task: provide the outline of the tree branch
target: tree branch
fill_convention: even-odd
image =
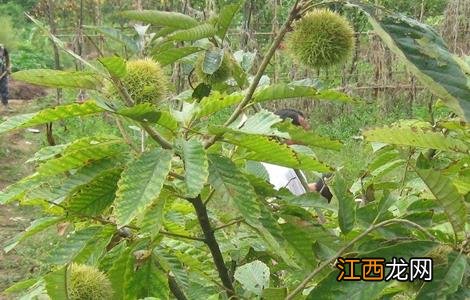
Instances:
[[[189,236],[173,233],[162,230],[160,230],[160,233],[164,235],[175,237],[187,239],[192,240],[198,241],[205,242],[205,239],[203,238],[201,238]]]
[[[390,219],[382,222],[378,224],[372,225],[365,231],[352,240],[338,251],[329,259],[321,264],[304,279],[284,300],[292,300],[296,295],[302,291],[313,278],[315,276],[327,266],[334,261],[344,253],[347,249],[366,236],[371,232],[377,229],[396,223],[403,223],[409,225],[418,229],[427,235],[431,240],[435,240],[435,237],[431,235],[428,231],[421,226],[415,223],[405,219]]]
[[[213,230],[214,232],[218,230],[220,230],[224,228],[228,227],[232,225],[238,224],[245,221],[244,220],[243,218],[239,218],[237,219],[236,219],[226,224],[222,225],[218,227],[215,227]]]
[[[195,209],[197,216],[199,222],[205,237],[205,242],[208,247],[210,251],[217,269],[219,276],[226,291],[228,298],[232,298],[236,297],[234,292],[234,288],[231,280],[226,266],[218,243],[215,238],[214,231],[209,221],[209,217],[205,206],[200,196],[189,200],[192,204]]]
[[[187,300],[187,298],[184,293],[180,288],[177,283],[174,277],[170,275],[168,275],[168,282],[170,290],[177,300]]]
[[[251,101],[254,94],[259,84],[260,80],[264,73],[271,59],[281,43],[286,33],[288,32],[293,21],[297,18],[300,8],[298,5],[300,0],[296,0],[289,14],[288,18],[283,25],[275,39],[272,43],[261,64],[258,70],[243,99],[229,118],[225,123],[224,126],[228,126],[239,117],[246,105]],[[205,144],[205,149],[209,148],[213,144],[214,144],[218,137],[219,136],[215,135],[210,138]]]

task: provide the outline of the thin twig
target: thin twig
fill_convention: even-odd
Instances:
[[[414,153],[414,149],[410,147],[410,152],[405,166],[405,170],[403,176],[400,186],[400,198],[403,194],[405,182],[408,172],[411,160],[412,157]]]
[[[246,93],[244,98],[238,105],[235,110],[229,118],[225,123],[224,126],[228,126],[239,117],[239,116],[243,111],[246,105],[251,101],[254,94],[259,84],[260,80],[264,73],[269,63],[275,52],[278,48],[284,38],[285,34],[289,31],[290,26],[297,17],[300,8],[298,6],[300,0],[296,0],[296,1],[292,8],[286,21],[282,27],[279,33],[274,40],[259,67],[255,76]],[[210,138],[205,144],[206,149],[213,145],[217,139],[219,135],[215,135]]]
[[[206,199],[204,203],[204,206],[207,206],[208,203],[214,194],[215,193],[215,189],[212,189]]]
[[[159,233],[160,233],[164,235],[175,237],[187,239],[192,240],[198,241],[205,242],[205,239],[203,238],[196,237],[183,235],[169,232],[162,230],[161,229]]]
[[[321,264],[304,279],[284,300],[291,300],[306,287],[311,280],[327,266],[334,261],[343,254],[346,250],[352,246],[357,242],[366,236],[371,232],[377,229],[396,223],[403,223],[409,225],[418,229],[427,235],[431,240],[435,240],[434,236],[421,226],[415,223],[405,219],[390,219],[392,220],[387,220],[375,225],[372,225],[365,231],[352,240],[338,251],[329,259],[325,261]]]
[[[236,224],[238,224],[245,221],[244,220],[243,218],[239,218],[237,219],[236,219],[226,224],[222,225],[218,227],[213,228],[213,230],[214,232],[230,226]]]
[[[129,136],[125,130],[123,126],[121,121],[118,116],[115,116],[114,118],[118,128],[125,141],[134,151],[139,152],[139,151],[132,142]]]
[[[169,174],[171,176],[180,180],[184,181],[185,179],[185,177],[174,172],[170,171]]]

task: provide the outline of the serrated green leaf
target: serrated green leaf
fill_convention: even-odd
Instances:
[[[229,95],[225,95],[215,90],[211,95],[202,99],[199,105],[199,110],[197,116],[200,118],[209,116],[227,107],[229,107],[240,102],[243,98],[243,95],[240,93],[234,93]]]
[[[459,192],[460,194],[465,195],[469,193],[470,193],[470,178],[467,176],[465,177],[453,179],[453,183]]]
[[[252,116],[248,117],[241,127],[238,125],[232,125],[231,128],[236,129],[242,132],[251,134],[272,135],[276,135],[276,129],[272,128],[275,124],[282,122],[282,120],[279,116],[269,111],[262,109]]]
[[[96,89],[100,87],[101,83],[96,73],[76,71],[72,72],[67,71],[44,69],[30,69],[28,70],[19,71],[12,74],[12,78],[16,80],[38,85],[50,87],[65,88],[90,89]]]
[[[197,47],[183,47],[181,48],[173,48],[156,53],[153,57],[156,61],[157,61],[163,66],[169,65],[183,58],[195,53],[202,51],[204,49]]]
[[[385,164],[388,163],[393,160],[400,158],[400,156],[399,152],[395,149],[391,149],[391,150],[386,151],[377,156],[373,158],[373,160],[369,163],[368,168],[369,171],[372,172],[379,168]]]
[[[455,138],[445,136],[441,133],[437,132],[427,131],[420,128],[412,127],[385,127],[381,128],[377,128],[365,131],[364,135],[369,142],[378,142],[399,145],[435,149],[447,151],[453,151],[465,153],[469,151],[469,147],[463,142]]]
[[[349,191],[348,184],[341,174],[337,173],[332,184],[330,185],[330,189],[332,193],[337,200],[339,204],[338,213],[339,224],[342,232],[347,233],[353,229],[355,222],[356,205],[353,196]]]
[[[260,235],[268,246],[272,254],[280,257],[286,264],[295,268],[299,267],[294,260],[290,257],[285,248],[285,240],[283,236],[282,231],[278,223],[278,220],[264,204],[260,204],[260,209],[261,215],[259,221],[262,226],[257,226],[256,230]]]
[[[85,246],[74,258],[74,262],[81,264],[96,265],[104,254],[106,253],[106,249],[111,240],[116,232],[115,226],[109,225],[103,227],[101,231],[97,233],[94,237],[89,240]]]
[[[67,144],[61,144],[63,145],[47,146],[42,148],[34,154],[34,156],[27,160],[26,163],[33,162],[39,162],[47,160],[63,152],[67,146]]]
[[[231,4],[223,6],[218,16],[217,23],[217,34],[220,38],[224,39],[227,31],[235,16],[239,10],[243,2],[244,1],[238,1],[234,4]]]
[[[210,24],[206,23],[206,24],[197,25],[197,26],[187,29],[175,31],[175,32],[169,35],[168,35],[167,39],[169,40],[176,41],[193,41],[214,36],[216,32],[216,30],[214,26]]]
[[[156,108],[153,104],[149,103],[142,103],[128,108],[123,108],[116,111],[115,112],[120,115],[124,116],[139,122],[150,123],[154,123],[162,126],[172,131],[176,130],[178,127],[178,123],[168,111],[160,110]]]
[[[337,91],[331,90],[325,90],[319,91],[315,88],[311,86],[300,85],[294,84],[288,84],[282,83],[267,86],[259,90],[254,94],[253,99],[254,102],[260,102],[280,100],[305,97],[314,99],[319,100],[336,101],[341,102],[352,103],[357,102],[347,95],[343,93]]]
[[[93,161],[95,161],[122,153],[124,144],[122,140],[109,137],[94,137],[90,138],[85,138],[76,141],[66,148],[65,152],[61,157],[49,160],[42,164],[38,168],[38,173],[47,176],[55,175],[70,170],[80,168]]]
[[[103,159],[84,166],[69,176],[59,185],[50,186],[50,185],[33,190],[27,195],[30,198],[46,199],[58,204],[62,202],[67,195],[71,194],[80,187],[90,182],[95,178],[104,172],[106,172],[110,169],[115,167],[115,162],[109,159]]]
[[[282,84],[277,84],[273,85],[267,86],[254,93],[253,102],[262,102],[276,100],[296,98],[305,97],[313,97],[317,94],[318,90],[312,87],[296,85]]]
[[[118,190],[116,194],[115,207],[117,218],[117,223],[121,226],[127,225],[137,216],[143,213],[144,211],[159,195],[170,169],[170,165],[172,157],[172,152],[162,149],[156,149],[145,153],[137,159],[131,162],[123,172],[118,184]]]
[[[94,101],[87,101],[82,104],[75,103],[42,110],[38,112],[14,116],[9,118],[4,122],[0,124],[0,134],[13,129],[27,128],[28,127],[47,123],[68,118],[98,113],[105,111],[96,105]]]
[[[124,11],[118,14],[121,16],[128,19],[139,21],[154,25],[158,25],[177,28],[186,29],[194,27],[198,25],[198,21],[186,15],[180,13],[174,12],[161,11],[153,10],[131,10],[127,11]]]
[[[138,52],[138,47],[137,42],[130,37],[126,35],[120,30],[113,28],[106,27],[102,26],[98,26],[84,25],[85,28],[88,28],[93,29],[103,34],[113,40],[125,46],[127,50],[128,50],[134,53]]]
[[[112,286],[114,293],[113,295],[114,299],[126,299],[127,293],[126,289],[127,285],[126,283],[130,282],[132,278],[132,274],[134,266],[134,258],[131,252],[131,248],[118,247],[119,253],[116,253],[117,257],[108,271],[107,274]]]
[[[461,254],[456,255],[452,253],[455,257],[450,264],[433,267],[433,281],[424,283],[416,298],[417,300],[432,299],[459,299],[455,294],[461,285],[466,282],[461,282],[465,275],[465,271],[468,266],[465,255]]]
[[[105,67],[111,76],[118,78],[125,76],[127,72],[126,60],[118,56],[112,56],[110,57],[103,57],[99,59],[100,63]]]
[[[286,121],[274,126],[279,130],[288,133],[290,139],[307,146],[335,150],[340,150],[342,146],[341,142],[337,140],[333,140],[327,137],[321,136],[314,133],[306,131],[302,128],[294,125],[288,121]]]
[[[77,191],[67,199],[65,204],[67,208],[67,210],[73,213],[77,213],[88,216],[97,216],[111,204],[115,198],[115,194],[117,187],[117,182],[122,171],[121,169],[112,169],[102,173],[90,182],[84,185],[79,187]]]
[[[350,5],[357,7],[367,14],[370,23],[374,29],[394,54],[396,54],[406,65],[420,80],[425,86],[444,100],[448,106],[452,108],[455,112],[469,120],[470,118],[470,89],[469,80],[470,68],[466,65],[457,57],[451,53],[443,40],[433,28],[401,14],[386,12],[379,7],[363,3],[359,4],[355,3]]]
[[[67,266],[65,266],[48,274],[44,276],[45,285],[47,293],[51,300],[59,300],[68,299],[66,288],[66,278]]]
[[[456,292],[459,286],[462,282],[463,277],[464,277],[467,265],[467,257],[463,254],[459,254],[452,263],[449,267],[443,281],[442,288],[442,292],[448,295]]]
[[[152,255],[143,265],[138,267],[136,271],[132,275],[132,280],[129,282],[127,282],[127,294],[139,299],[148,297],[152,297],[158,299],[169,299],[169,289],[167,276],[164,271],[157,267],[156,263],[156,259]]]
[[[13,249],[14,247],[28,238],[46,229],[51,226],[56,224],[60,222],[65,219],[62,217],[43,217],[45,218],[40,218],[33,221],[29,227],[25,229],[25,231],[16,236],[11,240],[8,243],[4,248],[4,251],[7,253]]]
[[[261,296],[263,289],[269,286],[270,273],[270,269],[267,265],[260,261],[257,260],[238,267],[235,271],[234,278],[243,285],[244,290],[249,291],[259,296]]]
[[[158,199],[150,206],[146,210],[144,214],[140,228],[140,232],[143,234],[148,234],[152,240],[158,235],[163,224],[164,208],[166,200],[166,196],[162,193]]]
[[[172,33],[177,30],[179,29],[175,27],[163,27],[163,28],[156,32],[154,37],[153,38],[154,41],[160,37],[164,37]],[[169,43],[172,45],[173,45],[173,43]],[[163,43],[165,43],[164,41]],[[156,50],[155,48],[154,50]]]
[[[37,174],[33,175],[25,178],[9,186],[0,192],[0,204],[7,204],[12,201],[16,199],[22,194],[41,185],[41,184],[44,179]]]
[[[28,289],[37,283],[40,279],[38,278],[33,278],[25,280],[16,283],[4,290],[3,292],[7,294],[12,294],[22,292]]]
[[[452,183],[450,179],[443,175],[438,170],[426,169],[422,169],[416,168],[417,173],[435,197],[437,202],[444,210],[453,228],[456,235],[457,235],[464,230],[466,221],[466,208],[463,196],[459,194],[457,189]]]
[[[330,172],[331,168],[314,158],[301,153],[297,153],[290,147],[278,141],[262,135],[247,134],[237,130],[235,130],[221,126],[210,126],[209,131],[213,134],[224,134],[224,141],[244,148],[249,151],[245,154],[245,158],[250,160],[266,162],[296,169],[299,169],[322,172]]]
[[[81,230],[70,233],[67,238],[63,241],[59,245],[55,247],[50,256],[50,261],[51,263],[59,265],[71,262],[80,252],[95,235],[101,232],[102,228],[101,226],[92,226]]]
[[[181,262],[179,261],[177,257],[172,254],[172,249],[164,248],[159,246],[153,250],[155,255],[158,259],[159,262],[163,267],[167,271],[172,273],[179,286],[184,290],[188,288],[189,284],[189,279],[188,272]]]
[[[253,225],[258,224],[259,222],[260,209],[254,189],[233,162],[229,159],[225,157],[213,154],[209,155],[209,182],[219,195],[233,202],[246,221]]]
[[[181,142],[182,149],[184,162],[185,172],[185,181],[189,197],[194,197],[199,195],[207,180],[209,174],[208,169],[208,165],[207,156],[203,145],[200,141],[195,139],[190,140]]]
[[[282,232],[284,238],[294,251],[296,261],[299,261],[301,266],[312,266],[314,263],[313,243],[314,241],[310,233],[312,233],[306,228],[302,228],[298,226],[292,222],[288,222],[280,225]]]
[[[269,181],[269,174],[266,170],[266,169],[262,164],[262,163],[255,161],[247,160],[245,166],[246,172],[265,181]]]

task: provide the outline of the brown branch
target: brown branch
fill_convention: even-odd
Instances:
[[[226,266],[218,243],[215,237],[214,232],[210,223],[209,218],[206,208],[199,195],[198,197],[189,200],[192,204],[195,209],[199,223],[201,227],[205,237],[205,242],[208,247],[210,251],[217,269],[219,276],[226,291],[228,298],[236,298],[233,285],[229,275],[228,270]]]
[[[184,293],[178,285],[174,277],[170,275],[168,275],[168,282],[170,290],[177,300],[187,300],[187,298]]]
[[[244,220],[243,218],[239,218],[237,219],[236,219],[226,224],[222,225],[218,227],[215,227],[213,230],[214,232],[230,226],[236,224],[238,224],[245,221]]]

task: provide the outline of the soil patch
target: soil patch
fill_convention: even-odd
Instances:
[[[47,95],[47,91],[45,88],[13,80],[9,80],[9,90],[10,98],[13,99],[19,99],[30,100],[45,96]]]

